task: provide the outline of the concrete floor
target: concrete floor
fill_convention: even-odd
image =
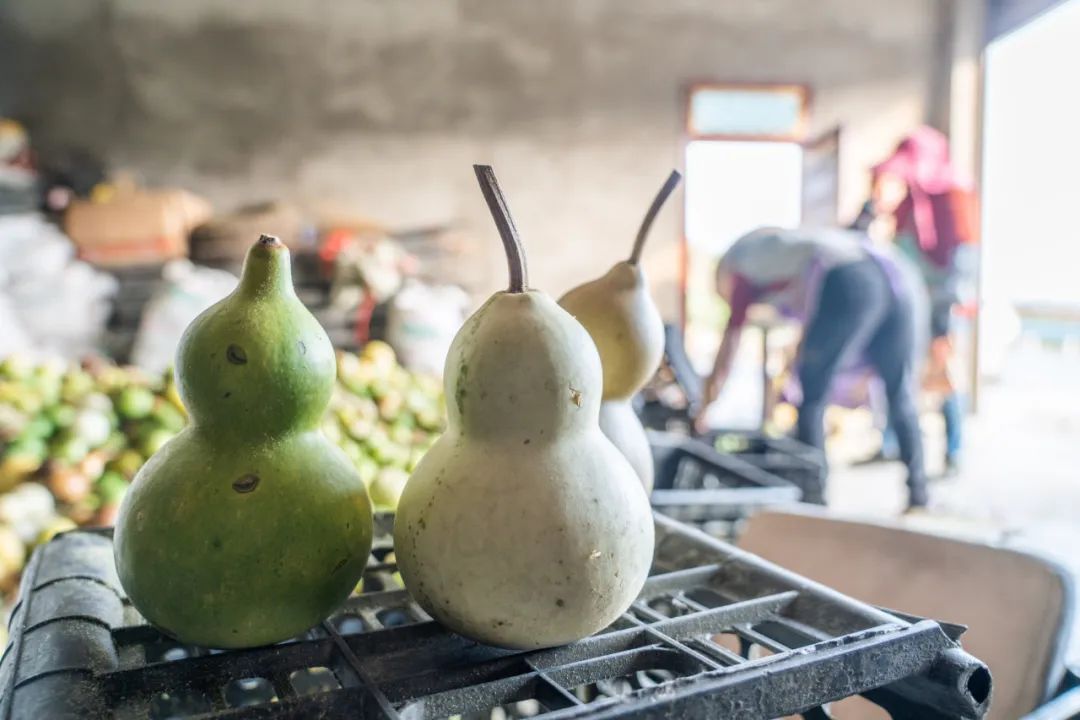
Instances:
[[[1080,352],[1048,351],[1029,343],[1013,350],[998,380],[984,386],[978,414],[969,418],[965,428],[965,447],[962,467],[958,477],[932,482],[930,512],[903,520],[912,526],[1045,553],[1072,570],[1080,587]],[[846,466],[841,462],[834,463],[829,488],[830,507],[843,514],[895,518],[904,505],[903,468],[899,463]],[[933,474],[940,472],[943,444],[940,421],[931,417],[924,423],[929,471]],[[1072,656],[1080,662],[1080,633],[1075,633]]]

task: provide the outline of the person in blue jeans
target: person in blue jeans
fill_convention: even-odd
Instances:
[[[956,471],[961,449],[963,413],[962,399],[946,368],[952,352],[953,309],[974,286],[977,240],[975,195],[970,182],[962,178],[951,162],[947,137],[935,129],[923,126],[917,129],[903,139],[891,155],[873,168],[872,214],[893,216],[896,246],[917,264],[923,275],[931,296],[931,351],[928,366],[931,375],[943,379],[945,394],[941,409],[945,424],[946,443],[945,466],[947,474]],[[890,450],[887,441],[882,454]]]
[[[912,287],[888,253],[875,249],[864,233],[842,229],[797,229],[761,228],[739,238],[722,257],[717,268],[717,291],[729,304],[731,311],[695,422],[696,429],[704,432],[707,407],[720,395],[732,366],[750,305],[763,303],[802,323],[804,330],[798,361],[798,375],[802,392],[796,436],[808,445],[825,450],[824,414],[831,386],[843,367],[860,359],[867,361],[884,382],[891,421],[896,430],[901,457],[907,468],[908,509],[922,508],[928,503],[921,436],[915,402],[914,351],[917,336]]]

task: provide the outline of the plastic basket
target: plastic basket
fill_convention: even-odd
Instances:
[[[990,677],[984,665],[958,647],[958,628],[898,617],[853,600],[664,517],[656,516],[657,544],[653,573],[631,610],[603,632],[569,646],[525,653],[483,646],[452,634],[428,618],[396,581],[388,543],[389,518],[380,518],[381,537],[365,576],[365,592],[350,599],[337,613],[302,637],[274,646],[227,652],[182,645],[146,624],[126,599],[114,574],[110,531],[76,531],[59,536],[35,552],[25,573],[20,599],[11,619],[11,641],[0,663],[0,718],[17,720],[210,718],[236,720],[260,718],[358,718],[412,720],[444,718],[774,718],[799,713],[820,719],[819,705],[861,693],[900,718],[981,718],[989,701]]]
[[[738,457],[720,453],[702,441],[679,434],[647,430],[655,467],[654,489],[650,498],[655,510],[678,520],[719,529],[715,534],[731,538],[734,534],[734,524],[760,507],[797,502],[800,498],[800,490],[792,483]]]
[[[801,490],[803,502],[823,504],[827,475],[827,466],[823,452],[792,438],[784,437],[772,437],[759,432],[739,431],[720,431],[709,434],[706,439],[712,446],[720,436],[728,441],[733,448],[725,452],[792,483]]]

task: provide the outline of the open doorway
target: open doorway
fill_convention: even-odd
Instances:
[[[987,48],[983,167],[983,218],[984,250],[981,294],[986,311],[980,333],[980,361],[983,377],[993,380],[1005,371],[1002,333],[1011,330],[1009,325],[1002,326],[1001,315],[1016,310],[1025,342],[1059,347],[1067,353],[1080,353],[1080,282],[1076,279],[1080,261],[1076,211],[1080,190],[1080,132],[1080,88],[1075,81],[1075,68],[1080,66],[1080,0],[1068,0],[1022,27],[993,41]]]
[[[839,130],[835,130],[809,142],[804,141],[808,92],[804,87],[793,85],[754,86],[711,84],[692,87],[687,107],[688,140],[685,147],[685,198],[684,335],[688,356],[699,374],[708,374],[729,310],[716,294],[714,277],[717,260],[738,237],[760,226],[792,228],[805,224],[832,226],[837,219]],[[751,323],[747,329],[725,393],[709,410],[709,422],[717,427],[758,429],[769,411],[767,331]]]
[[[688,143],[686,150],[686,240],[687,244],[685,341],[688,355],[700,375],[707,374],[719,344],[721,333],[727,322],[727,307],[716,294],[714,277],[717,260],[738,237],[760,226],[797,227],[801,220],[803,150],[797,142],[700,140]],[[733,380],[711,411],[712,422],[726,428],[757,428],[762,418],[765,379],[761,369],[764,359],[758,330],[750,327],[748,342],[744,343],[732,371]]]

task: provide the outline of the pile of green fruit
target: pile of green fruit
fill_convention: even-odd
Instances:
[[[415,466],[443,431],[446,414],[441,380],[430,376],[413,374],[399,365],[391,347],[379,340],[366,344],[360,354],[337,353],[337,382],[323,424],[323,432],[344,451],[352,461],[369,490],[373,504],[377,510],[395,510],[404,485]]]
[[[187,424],[187,415],[170,372],[155,378],[137,369],[100,362],[71,366],[58,362],[34,363],[20,356],[11,356],[0,361],[0,595],[10,591],[32,546],[60,531],[84,524],[112,525],[126,489],[144,462]],[[359,354],[337,352],[337,382],[323,424],[324,432],[345,451],[363,478],[378,509],[393,510],[411,470],[443,430],[445,414],[440,380],[411,373],[399,365],[391,347],[374,340]]]

